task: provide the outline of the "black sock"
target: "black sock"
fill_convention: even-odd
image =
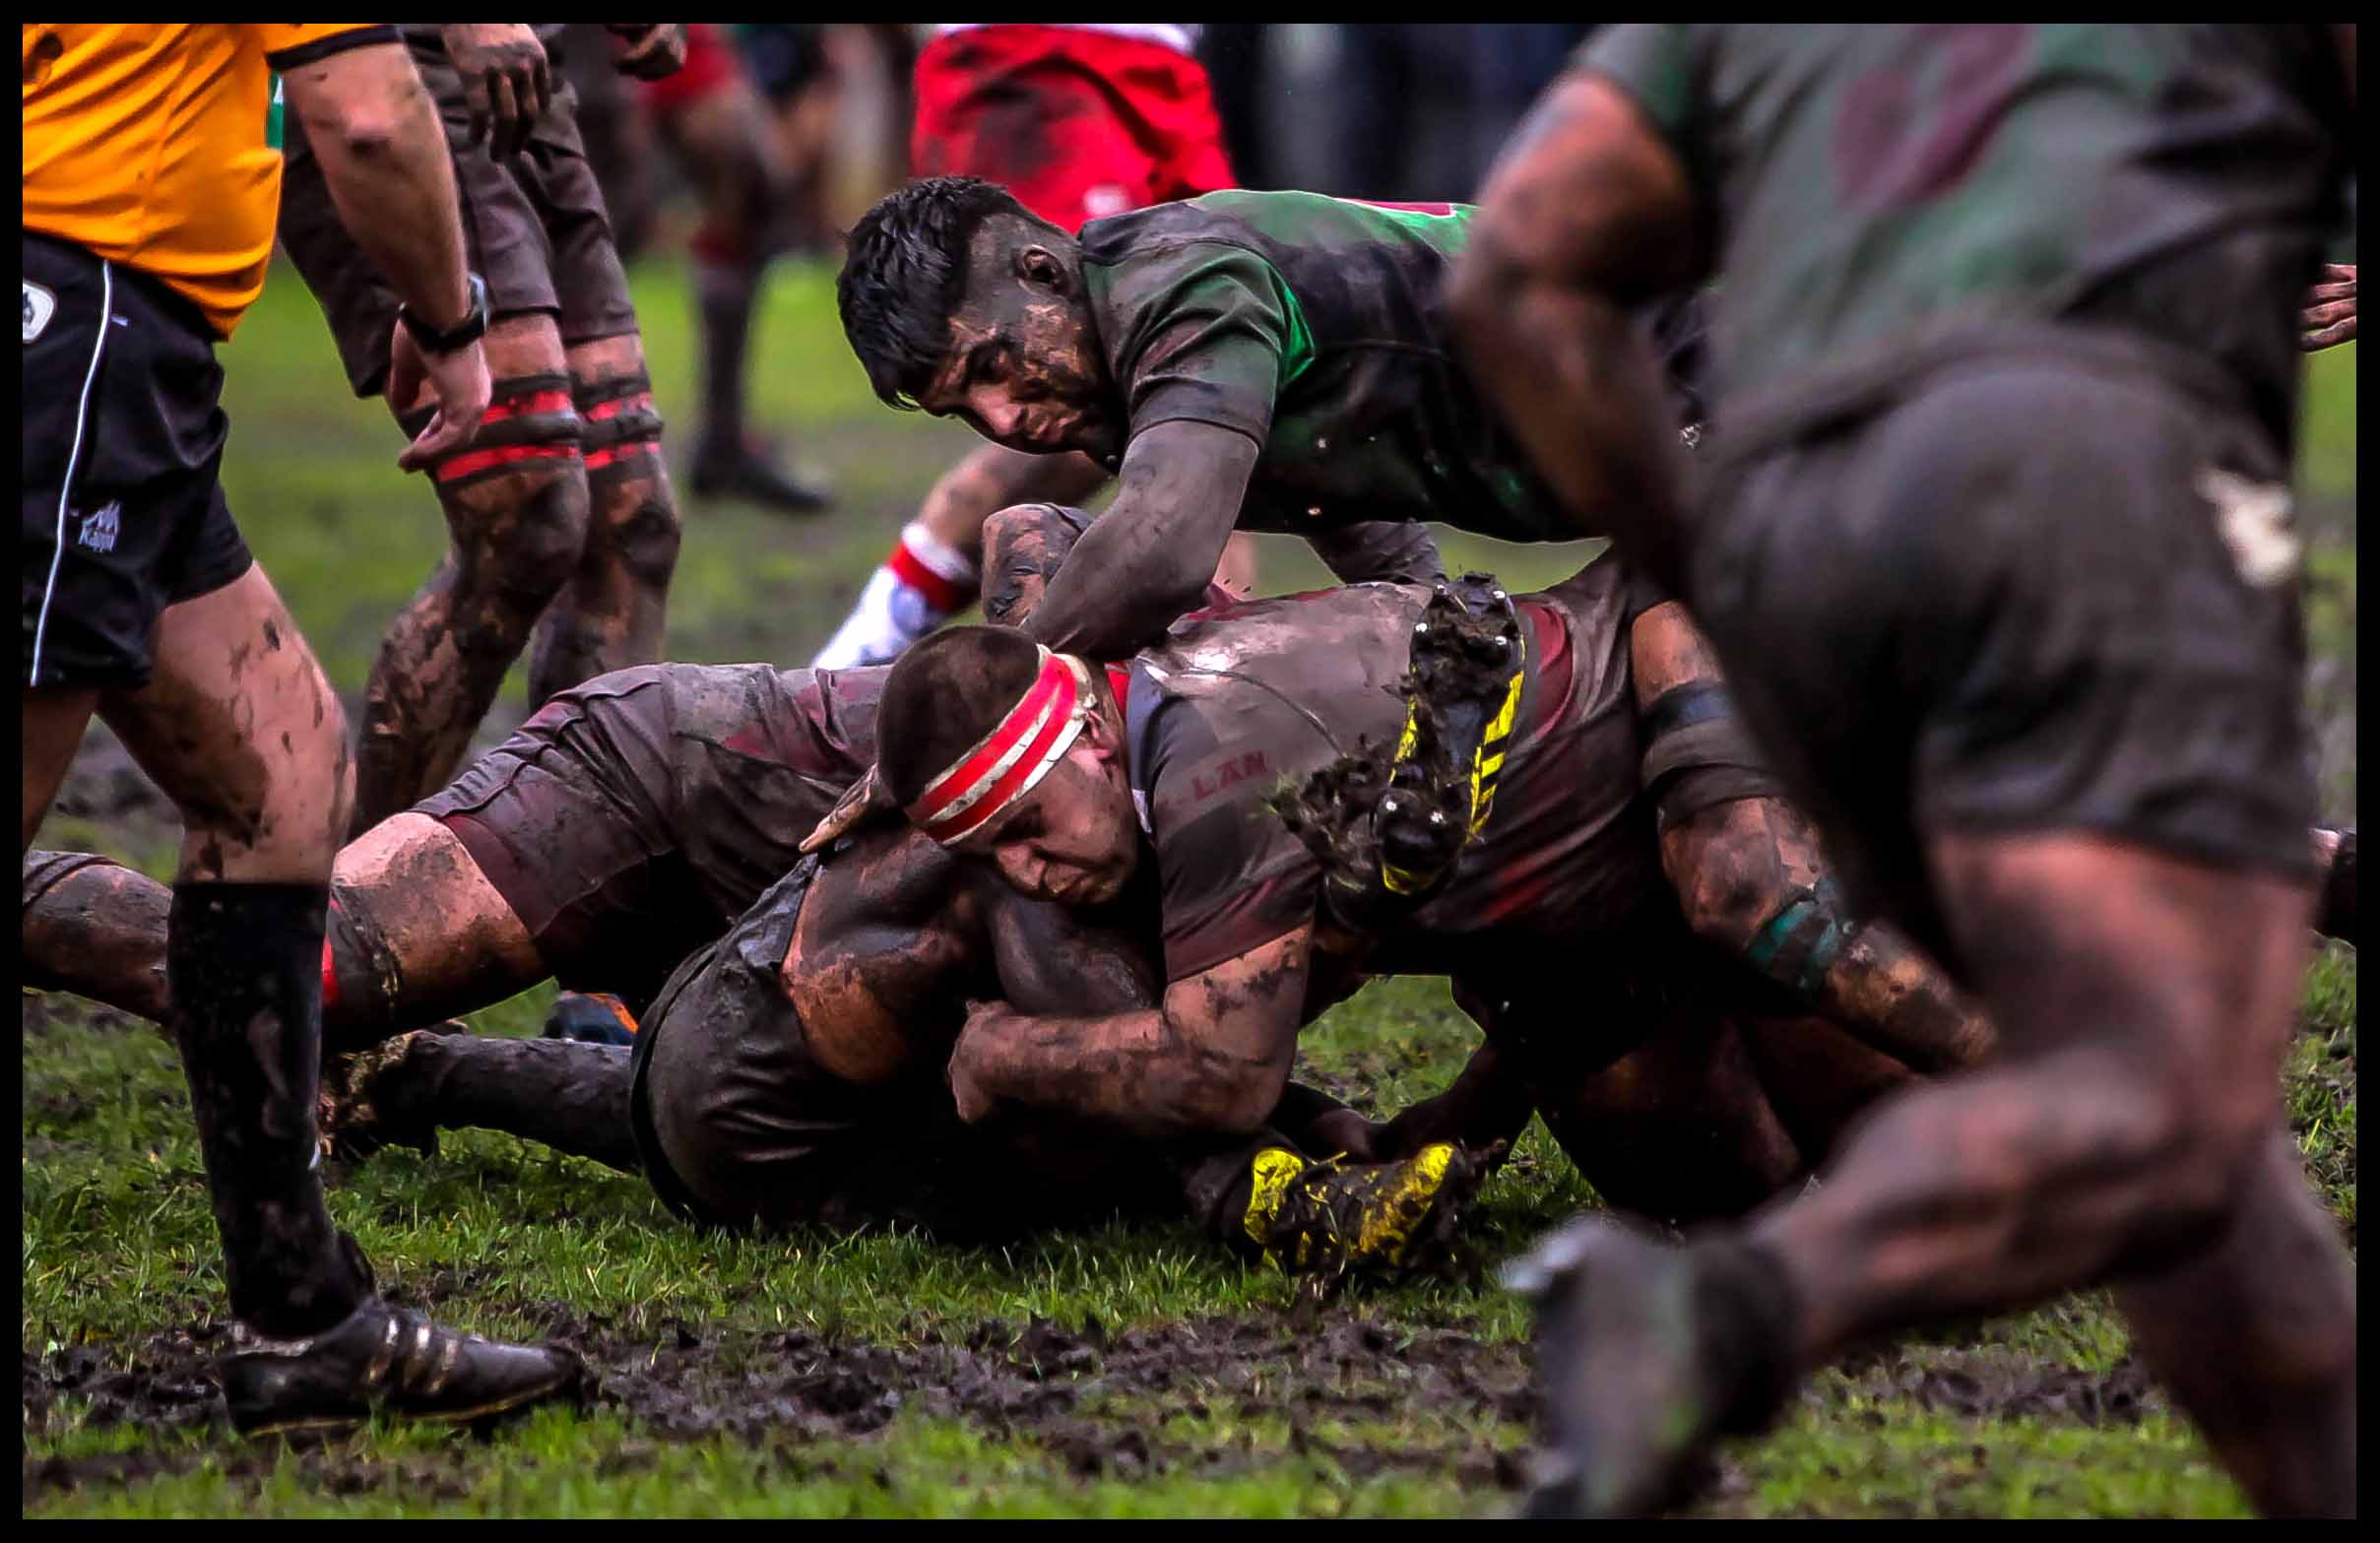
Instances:
[[[1782,1268],[1765,1248],[1743,1239],[1715,1238],[1694,1245],[1697,1318],[1704,1331],[1702,1342],[1707,1385],[1723,1398],[1721,1430],[1731,1434],[1754,1434],[1766,1428],[1779,1411],[1795,1381],[1792,1353],[1800,1307]]]
[[[319,884],[190,882],[173,886],[166,946],[172,1032],[180,1049],[225,1254],[230,1304],[235,1318],[262,1334],[293,1336],[317,1332],[347,1318],[370,1290],[367,1281],[341,1251],[316,1173],[316,1100],[320,1049],[320,970],[327,891]]]
[[[465,1035],[430,1035],[412,1041],[403,1061],[382,1077],[374,1092],[374,1104],[400,1124],[492,1128],[533,1140],[566,1153],[589,1157],[629,1174],[642,1172],[629,1114],[632,1047],[596,1045],[558,1040],[481,1038]]]
[[[703,342],[701,449],[713,454],[726,454],[740,448],[744,426],[744,388],[748,338],[763,265],[754,263],[722,264],[705,262],[697,265],[696,280],[698,315]]]

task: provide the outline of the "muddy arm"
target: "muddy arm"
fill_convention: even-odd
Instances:
[[[1119,660],[1160,637],[1177,616],[1199,606],[1236,521],[1259,446],[1240,431],[1178,419],[1158,424],[1133,438],[1122,466],[1120,490],[1113,505],[1081,538],[1034,611],[1026,630],[1051,649],[1096,660]]]
[[[1000,1002],[975,1005],[950,1061],[950,1083],[962,1118],[974,1123],[1003,1104],[1059,1113],[1148,1136],[1250,1132],[1263,1126],[1287,1084],[1306,988],[1312,928],[1308,927],[1167,988],[1160,1008],[1095,1016],[1028,1016]]]
[[[1480,1044],[1456,1078],[1445,1091],[1403,1111],[1385,1125],[1372,1144],[1376,1160],[1392,1160],[1409,1156],[1434,1142],[1452,1141],[1476,1152],[1500,1145],[1507,1150],[1516,1141],[1534,1112],[1534,1103],[1526,1087],[1509,1071],[1492,1043]]]
[[[1542,97],[1492,173],[1449,294],[1461,344],[1475,377],[1555,491],[1577,536],[1612,535],[1670,588],[1677,588],[1678,469],[1670,461],[1676,433],[1671,405],[1633,308],[1695,278],[1703,262],[1704,232],[1686,170],[1632,102],[1600,78],[1576,70]]]

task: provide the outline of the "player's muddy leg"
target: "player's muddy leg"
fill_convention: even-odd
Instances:
[[[357,760],[356,835],[443,786],[456,771],[503,677],[548,604],[577,567],[586,542],[589,511],[587,484],[562,347],[550,315],[508,317],[491,325],[485,344],[493,386],[493,401],[474,443],[429,472],[446,517],[451,546],[427,583],[393,623],[380,648],[368,681]],[[398,409],[400,423],[417,432],[430,409],[417,402]]]
[[[570,581],[547,612],[532,653],[529,687],[532,707],[604,672],[659,661],[664,636],[667,595],[680,546],[680,516],[661,450],[663,421],[654,405],[639,335],[630,334],[572,345],[567,352],[573,396],[579,418],[590,509],[586,546]]]
[[[474,1127],[499,1130],[631,1173],[642,1171],[630,1121],[631,1048],[539,1039],[501,1039],[417,1031],[362,1051],[342,1069],[328,1101],[333,1108],[325,1132],[336,1154],[353,1158],[388,1144],[432,1145],[437,1129]]]
[[[443,823],[410,811],[384,822],[343,850],[334,868],[321,973],[325,1048],[332,1053],[351,1051],[401,1030],[491,1005],[538,982],[548,973],[526,930]],[[136,871],[93,854],[34,853],[25,861],[22,938],[29,983],[42,990],[67,990],[162,1024],[170,1009],[164,970],[170,890]]]
[[[1832,1019],[1818,1016],[1778,1017],[1743,1015],[1734,1020],[1768,1102],[1810,1166],[1823,1165],[1861,1117],[1885,1098],[1922,1080],[1905,1062],[1870,1047]]]
[[[2093,838],[1936,838],[1935,860],[1950,928],[2001,1028],[2003,1044],[1995,1068],[1893,1100],[1853,1141],[1823,1190],[1763,1220],[1751,1237],[1778,1262],[1800,1309],[1794,1339],[1803,1368],[1877,1330],[2002,1310],[2112,1276],[2134,1281],[2161,1360],[2180,1357],[2178,1299],[2196,1286],[2229,1298],[2223,1332],[2195,1340],[2187,1351],[2214,1364],[2181,1373],[2197,1397],[2218,1386],[2244,1401],[2247,1416],[2219,1427],[2219,1447],[2264,1511],[2312,1514],[2335,1507],[2353,1480],[2320,1468],[2353,1403],[2326,1393],[2293,1429],[2270,1418],[2273,1400],[2352,1376],[2352,1296],[2316,1318],[2297,1315],[2303,1292],[2328,1299],[2345,1262],[2329,1219],[2270,1173],[2281,1050],[2290,1032],[2307,947],[2308,895],[2283,880],[2213,868]],[[2248,1227],[2258,1269],[2296,1259],[2297,1290],[2244,1286],[2219,1253],[2232,1227]],[[2282,1358],[2268,1374],[2255,1359],[2271,1349]]]
[[[94,691],[28,687],[22,691],[22,784],[23,815],[21,856],[31,851],[32,840],[64,781],[99,696]]]
[[[1030,611],[994,613],[990,609],[1001,599],[997,573],[984,561],[991,546],[986,527],[996,514],[1018,505],[1064,506],[1081,503],[1107,482],[1107,473],[1087,457],[1072,453],[1050,456],[1027,454],[989,444],[977,447],[936,481],[917,519],[904,528],[890,554],[869,580],[852,613],[811,663],[814,668],[842,668],[887,662],[978,599],[979,576],[993,575],[984,595],[988,619],[1017,622]]]
[[[1691,926],[1871,1044],[1923,1072],[1938,1072],[1977,1063],[1991,1045],[1990,1026],[1976,1005],[1960,995],[1938,966],[1887,923],[1862,924],[1846,915],[1810,823],[1773,794],[1733,715],[1715,655],[1679,604],[1653,606],[1636,620],[1631,637],[1634,685],[1644,723],[1643,782],[1659,806],[1663,864]]]
[[[33,852],[23,865],[21,949],[26,984],[37,990],[71,992],[160,1024],[165,1021],[169,999],[165,964],[167,924],[172,895],[166,886],[108,858],[89,853]]]
[[[549,972],[527,929],[449,828],[429,815],[409,810],[379,824],[343,850],[334,873],[325,981],[326,1048],[335,1053],[350,1052],[398,1032],[492,1005],[545,979]]]
[[[1747,1213],[1805,1173],[1810,1165],[1768,1098],[1759,1071],[1734,1024],[1714,1015],[1680,1013],[1657,1024],[1639,1047],[1599,1070],[1565,1076],[1525,1054],[1517,1058],[1546,1127],[1600,1194],[1615,1206],[1672,1227]],[[1559,1030],[1551,1026],[1543,1039],[1559,1042]]]
[[[1546,1508],[1629,1514],[1672,1500],[1696,1450],[1716,1431],[1756,1429],[1772,1416],[1795,1378],[1878,1332],[2015,1309],[2056,1291],[2196,1263],[2236,1219],[2278,1116],[2277,1075],[2306,955],[2309,898],[2301,887],[2091,836],[1934,837],[1935,881],[1951,931],[2000,1030],[1994,1066],[1892,1098],[1850,1141],[1820,1189],[1679,1254],[1584,1220],[1555,1235],[1513,1277],[1541,1296],[1540,1330],[1562,1458],[1539,1493]],[[2300,1331],[2308,1365],[2351,1357],[2351,1317]],[[2339,1246],[2315,1217],[2264,1216],[2311,1257],[2329,1257]],[[2292,1513],[2321,1509],[2332,1497],[2275,1486],[2251,1493],[2261,1509]],[[2244,1483],[2303,1471],[2279,1459],[2237,1468]],[[2235,1342],[2253,1346],[2291,1329],[2240,1324]]]
[[[139,763],[181,808],[187,830],[165,936],[171,1027],[182,1056],[225,1260],[232,1313],[244,1329],[272,1335],[307,1335],[341,1322],[370,1294],[368,1277],[338,1242],[315,1172],[314,1099],[320,1043],[319,991],[326,883],[353,791],[342,711],[303,638],[259,566],[228,585],[165,610],[158,631],[156,677],[139,691],[108,694],[100,710]]]
[[[2136,1347],[2196,1422],[2223,1462],[2269,1514],[2353,1516],[2356,1507],[2355,1269],[2336,1240],[2336,1223],[2306,1181],[2293,1139],[2277,1126],[2263,1140],[2259,1157],[2232,1203],[2228,1230],[2214,1251],[2153,1279],[2119,1286],[2116,1298],[2132,1326]]]

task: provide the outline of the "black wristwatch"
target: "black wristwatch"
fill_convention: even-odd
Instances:
[[[487,329],[486,291],[483,279],[476,274],[468,274],[469,310],[453,328],[441,331],[426,324],[401,303],[398,318],[423,352],[438,354],[450,354],[481,339]]]

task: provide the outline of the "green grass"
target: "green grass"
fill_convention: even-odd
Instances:
[[[311,1454],[243,1448],[208,1428],[165,1432],[109,1421],[100,1402],[67,1395],[26,1429],[27,1513],[45,1515],[1482,1515],[1509,1510],[1510,1460],[1526,1434],[1501,1407],[1431,1383],[1394,1347],[1447,1329],[1473,1340],[1483,1364],[1517,1367],[1526,1318],[1514,1301],[1480,1283],[1427,1283],[1368,1292],[1353,1307],[1390,1337],[1377,1367],[1336,1373],[1324,1405],[1288,1369],[1254,1365],[1250,1386],[1086,1396],[1061,1428],[935,1412],[910,1387],[900,1414],[875,1433],[676,1437],[610,1406],[582,1416],[545,1410],[486,1439],[383,1426]],[[693,1325],[731,1366],[767,1336],[804,1329],[845,1344],[959,1344],[989,1318],[1123,1331],[1189,1318],[1276,1323],[1293,1306],[1285,1280],[1219,1257],[1189,1226],[1108,1223],[1002,1249],[947,1248],[905,1233],[741,1240],[674,1223],[640,1182],[489,1133],[449,1135],[435,1159],[393,1150],[358,1168],[331,1197],[392,1292],[488,1333],[544,1333],[559,1312],[665,1354],[679,1323]],[[177,1061],[156,1034],[64,998],[28,999],[24,1045],[22,1340],[29,1359],[91,1343],[127,1362],[161,1331],[217,1320],[224,1285]],[[1927,1406],[1845,1370],[1822,1376],[1772,1440],[1734,1447],[1710,1512],[1728,1515],[2238,1515],[2243,1500],[2170,1410],[2095,1427],[2054,1415],[1973,1419]],[[934,473],[970,443],[965,431],[877,407],[836,333],[826,270],[789,270],[772,287],[755,353],[762,417],[839,485],[844,507],[809,523],[693,504],[671,615],[674,658],[802,661],[825,636]],[[343,387],[318,314],[290,273],[281,269],[225,357],[233,429],[225,476],[234,509],[341,688],[358,689],[380,627],[426,573],[442,545],[433,499],[395,471],[396,430]],[[1443,1084],[1474,1038],[1438,981],[1377,984],[1308,1034],[1304,1068],[1390,1110]],[[2350,348],[2317,359],[2306,433],[2317,652],[2346,677],[2331,693],[2352,714],[2354,380]],[[2308,976],[2305,1033],[2291,1051],[2288,1104],[2312,1176],[2354,1237],[2354,954],[2332,949]],[[1952,1370],[1983,1358],[2099,1380],[2119,1373],[2128,1341],[2102,1293],[1919,1342],[1899,1366]],[[1480,1201],[1475,1230],[1488,1258],[1504,1257],[1592,1194],[1535,1125]],[[659,398],[682,443],[690,422],[685,289],[674,270],[636,274]],[[1448,555],[1526,587],[1570,572],[1580,553],[1448,539]],[[56,819],[43,845],[91,845],[166,871],[173,832]],[[481,1032],[534,1033],[551,994],[545,988],[476,1016]],[[1266,542],[1267,587],[1303,587],[1321,575],[1302,547]],[[2353,811],[2352,727],[2326,766],[2326,799]],[[1125,1456],[1085,1461],[1091,1447],[1137,1432]]]

